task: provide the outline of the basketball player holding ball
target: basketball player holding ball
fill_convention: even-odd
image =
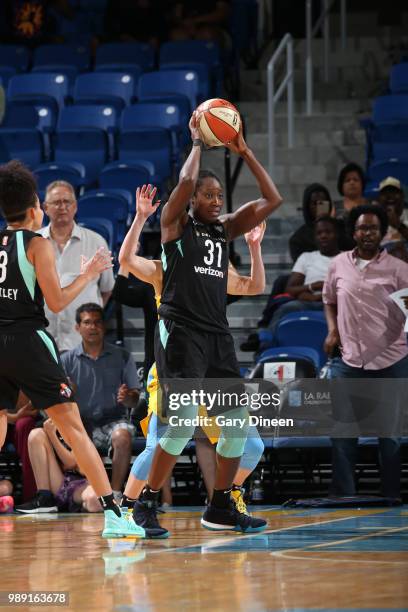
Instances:
[[[192,149],[180,173],[178,184],[163,209],[161,219],[163,287],[155,340],[155,353],[158,376],[163,388],[167,379],[195,379],[200,382],[203,378],[240,379],[240,372],[226,316],[226,303],[228,268],[228,242],[249,231],[264,220],[281,205],[282,199],[273,182],[244,140],[241,129],[227,147],[242,157],[257,181],[262,197],[247,203],[231,214],[222,215],[223,193],[220,181],[211,173],[198,181],[203,143],[199,128],[200,114],[195,110],[189,124],[193,144]],[[212,530],[229,530],[245,532],[258,532],[266,529],[266,521],[239,512],[231,501],[231,490],[246,440],[247,430],[230,427],[224,427],[217,444],[217,466],[213,496],[201,520],[202,526]],[[133,509],[133,518],[140,527],[166,530],[159,525],[156,514],[159,492],[193,433],[195,426],[170,426],[158,443],[146,485]],[[198,406],[192,404],[177,410],[178,417],[194,418],[198,412]],[[228,417],[249,419],[245,408],[228,409]]]

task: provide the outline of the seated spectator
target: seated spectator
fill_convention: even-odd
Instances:
[[[286,292],[292,299],[280,305],[275,311],[268,326],[273,335],[275,334],[280,320],[288,313],[306,310],[323,310],[322,293],[323,285],[326,278],[329,266],[333,258],[340,252],[339,243],[338,223],[336,219],[327,215],[316,220],[314,225],[315,233],[315,241],[319,250],[303,253],[296,261],[286,286]],[[247,341],[240,346],[242,351],[257,351],[260,347],[259,335],[255,333],[249,336]]]
[[[105,331],[102,308],[98,304],[88,303],[78,308],[76,314],[76,328],[83,340],[76,348],[62,354],[61,359],[67,375],[74,386],[81,417],[88,431],[92,431],[93,442],[100,452],[105,452],[112,447],[112,476],[111,485],[116,499],[120,500],[122,487],[129,470],[133,436],[136,428],[128,422],[128,407],[136,406],[139,396],[139,382],[136,366],[130,353],[122,348],[106,343],[104,339]]]
[[[88,229],[78,226],[74,220],[77,209],[77,203],[74,188],[66,181],[56,181],[48,185],[45,196],[44,209],[50,220],[50,224],[43,228],[38,232],[45,238],[49,239],[54,249],[58,274],[62,287],[69,285],[79,274],[83,258],[87,259],[93,256],[98,248],[103,247],[109,250],[105,240],[98,234]],[[88,302],[94,302],[102,305],[106,304],[111,294],[114,284],[113,270],[109,269],[101,274],[99,278],[88,284],[78,297],[69,304],[61,313],[55,314],[45,305],[45,310],[49,323],[48,331],[52,334],[60,351],[72,349],[82,340],[75,327],[75,312],[79,305]]]
[[[55,512],[59,511],[72,512],[80,511],[82,507],[89,512],[98,512],[102,510],[99,501],[85,478],[79,473],[75,458],[72,452],[59,437],[56,427],[51,418],[44,421],[43,428],[35,428],[30,434],[28,442],[29,453],[35,476],[37,492],[33,499],[29,502],[16,506],[16,512],[31,514]],[[93,500],[89,504],[89,499]]]
[[[289,239],[289,244],[290,254],[294,263],[302,253],[316,251],[314,223],[318,216],[332,214],[333,206],[330,194],[326,187],[318,183],[314,183],[305,188],[303,196],[303,215],[305,223],[295,231]]]
[[[144,316],[144,332],[145,336],[144,347],[145,360],[144,361],[144,378],[146,379],[148,373],[154,361],[154,332],[157,320],[157,309],[154,295],[154,291],[151,285],[136,278],[128,272],[121,266],[118,273],[112,295],[115,300],[120,303],[134,308],[138,307],[142,308]]]
[[[5,480],[0,480],[0,514],[10,512],[12,512],[14,507],[14,501],[12,496],[13,488],[12,484],[9,480],[3,479]]]
[[[365,204],[368,202],[363,195],[365,184],[365,177],[362,169],[357,163],[349,163],[343,167],[339,174],[337,186],[338,191],[343,198],[343,199],[334,203],[334,216],[338,218],[346,218],[351,210],[357,206]]]
[[[30,433],[41,419],[38,412],[32,405],[28,398],[20,391],[15,412],[7,412],[7,425],[6,443],[12,443],[21,462],[22,470],[22,475],[23,501],[28,501],[33,497],[36,491],[36,485],[28,450],[28,439]]]
[[[408,215],[404,214],[404,193],[400,181],[393,177],[388,177],[380,183],[379,188],[378,203],[386,211],[388,220],[388,229],[381,242],[382,247],[389,244],[408,240]]]

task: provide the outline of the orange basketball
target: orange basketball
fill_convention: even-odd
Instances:
[[[241,120],[239,113],[235,106],[226,100],[217,98],[207,100],[200,105],[196,110],[201,114],[199,120],[199,128],[203,142],[209,147],[214,147],[223,146],[233,140],[240,130]]]

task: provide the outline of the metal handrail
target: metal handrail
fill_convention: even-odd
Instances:
[[[275,106],[287,88],[287,108],[288,130],[288,148],[293,148],[294,144],[294,77],[293,54],[293,39],[291,34],[287,33],[283,38],[268,63],[267,68],[268,104],[268,143],[269,173],[273,177],[275,158]],[[286,74],[275,93],[275,66],[280,57],[286,51]]]
[[[312,27],[312,0],[306,0],[305,9],[306,7],[306,60],[305,64],[306,78],[306,114],[310,116],[313,111],[313,69],[312,46],[312,40],[319,29],[323,26],[324,56],[324,79],[326,83],[329,81],[329,40],[330,36],[329,29],[329,14],[336,0],[322,0],[323,9],[313,28]],[[343,51],[346,46],[346,0],[340,0],[340,24],[342,47]]]

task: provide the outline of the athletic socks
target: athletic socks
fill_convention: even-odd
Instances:
[[[151,489],[149,485],[146,485],[143,490],[140,496],[139,501],[144,502],[152,501],[157,503],[160,491],[160,490],[155,491]]]
[[[226,509],[230,505],[231,497],[231,488],[222,490],[218,490],[214,489],[213,495],[211,501],[211,505],[219,508]]]
[[[133,509],[134,505],[137,500],[132,498],[127,497],[125,494],[122,497],[122,499],[120,505],[122,507],[126,507],[129,509]]]
[[[98,498],[104,511],[108,510],[112,510],[119,517],[121,517],[121,512],[119,507],[114,498],[114,496],[112,492],[111,494],[104,496],[102,496]]]

